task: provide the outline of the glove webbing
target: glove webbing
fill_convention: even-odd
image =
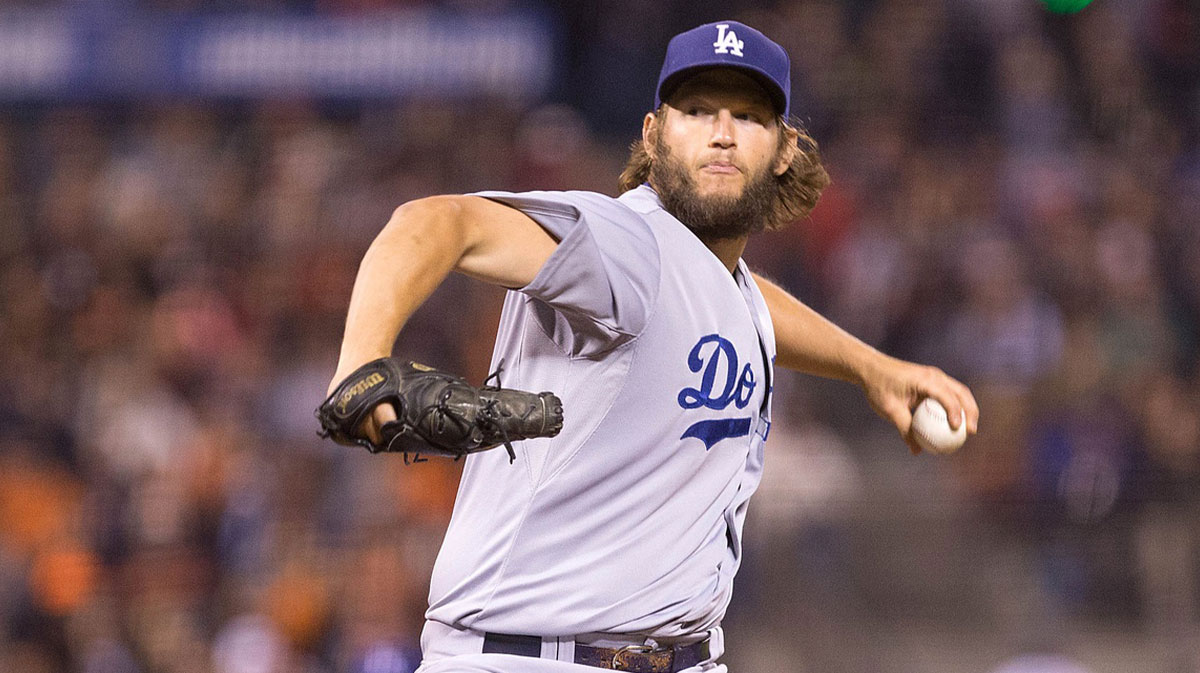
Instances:
[[[481,409],[476,421],[482,425],[486,424],[488,430],[499,432],[503,439],[503,443],[510,458],[510,464],[515,463],[515,452],[505,427],[499,423],[500,414],[496,409],[499,400],[489,399]],[[428,415],[436,411],[441,412],[437,420],[437,429],[440,433],[444,428],[447,411],[446,404],[451,396],[451,391],[447,389],[440,394],[437,402],[429,405],[419,411],[420,422],[424,422]],[[481,389],[486,390],[499,390],[502,386],[500,375],[504,368],[504,359],[501,358],[495,371],[487,376]],[[428,461],[417,452],[411,455],[406,450],[403,454],[406,465]],[[496,386],[487,385],[493,378],[496,382]],[[462,456],[458,455],[453,460],[458,461]]]

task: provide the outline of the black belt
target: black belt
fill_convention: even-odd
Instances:
[[[694,666],[710,658],[710,641],[707,637],[701,641],[687,645],[666,646],[655,648],[644,645],[632,645],[620,648],[609,648],[589,646],[576,643],[574,662],[603,669],[626,671],[632,673],[674,673]],[[542,638],[537,636],[486,633],[482,652],[517,655],[540,658],[542,650]]]

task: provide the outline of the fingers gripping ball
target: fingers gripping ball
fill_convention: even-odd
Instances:
[[[912,435],[920,447],[925,451],[936,454],[948,454],[956,451],[964,444],[967,435],[965,410],[957,430],[952,429],[948,421],[947,412],[941,404],[932,398],[924,398],[914,411],[912,422]]]
[[[538,437],[554,437],[562,428],[562,404],[558,397],[548,391],[538,394],[496,387],[476,388],[461,378],[421,364],[392,358],[381,358],[364,365],[343,380],[315,412],[321,426],[320,435],[346,445],[361,445],[373,453],[382,451],[456,458],[502,445],[507,448],[511,460],[516,459],[511,442]],[[378,444],[359,433],[359,427],[375,406],[386,401],[397,410],[397,420],[380,428],[381,440]]]

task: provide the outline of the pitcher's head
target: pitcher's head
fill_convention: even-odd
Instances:
[[[656,109],[644,117],[641,139],[633,144],[631,159],[620,179],[622,192],[646,181],[657,191],[666,209],[704,239],[734,238],[765,229],[775,229],[809,213],[829,179],[820,163],[815,142],[789,120],[790,86],[788,57],[781,47],[757,31],[734,21],[724,21],[685,31],[671,40],[656,91]]]

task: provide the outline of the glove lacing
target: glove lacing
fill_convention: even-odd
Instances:
[[[444,431],[446,419],[449,411],[447,404],[452,394],[451,389],[445,387],[439,395],[436,402],[425,407],[417,413],[416,424],[419,425],[424,423],[430,414],[438,412],[434,424],[434,430],[439,433]],[[406,464],[425,462],[428,460],[421,457],[420,453],[414,453],[410,461],[409,452],[405,451],[404,455]],[[463,454],[455,455],[453,460],[458,461]]]
[[[510,458],[510,464],[515,463],[515,452],[505,426],[499,422],[500,418],[505,415],[498,407],[498,399],[492,398],[486,401],[477,418],[477,422],[482,428],[493,432],[498,431],[503,439],[503,443]],[[504,368],[504,358],[501,358],[495,371],[488,375],[483,382],[482,390],[498,390],[502,388],[500,376]],[[495,386],[487,385],[493,378],[496,382]]]
[[[515,462],[516,455],[505,426],[498,421],[506,414],[498,409],[498,399],[492,398],[485,401],[476,418],[477,425],[486,432],[499,433],[510,459],[510,464]],[[417,413],[417,424],[423,424],[430,414],[439,412],[434,424],[436,432],[441,433],[444,429],[449,410],[447,405],[453,392],[448,388],[440,393],[436,403],[428,405]],[[499,390],[502,386],[500,375],[504,368],[504,360],[502,357],[495,371],[488,375],[481,390]],[[418,452],[411,455],[406,451],[404,455],[405,464],[427,462]],[[496,386],[489,386],[488,382],[495,379]],[[455,461],[461,459],[462,454],[453,457]]]
[[[419,425],[424,423],[431,413],[440,412],[436,418],[434,430],[439,433],[445,429],[445,420],[448,410],[447,404],[451,395],[451,390],[447,388],[440,393],[437,402],[428,405],[417,412],[415,423]],[[420,453],[403,451],[405,465],[427,462],[427,458],[422,458]],[[455,462],[461,458],[461,454],[454,457]]]

